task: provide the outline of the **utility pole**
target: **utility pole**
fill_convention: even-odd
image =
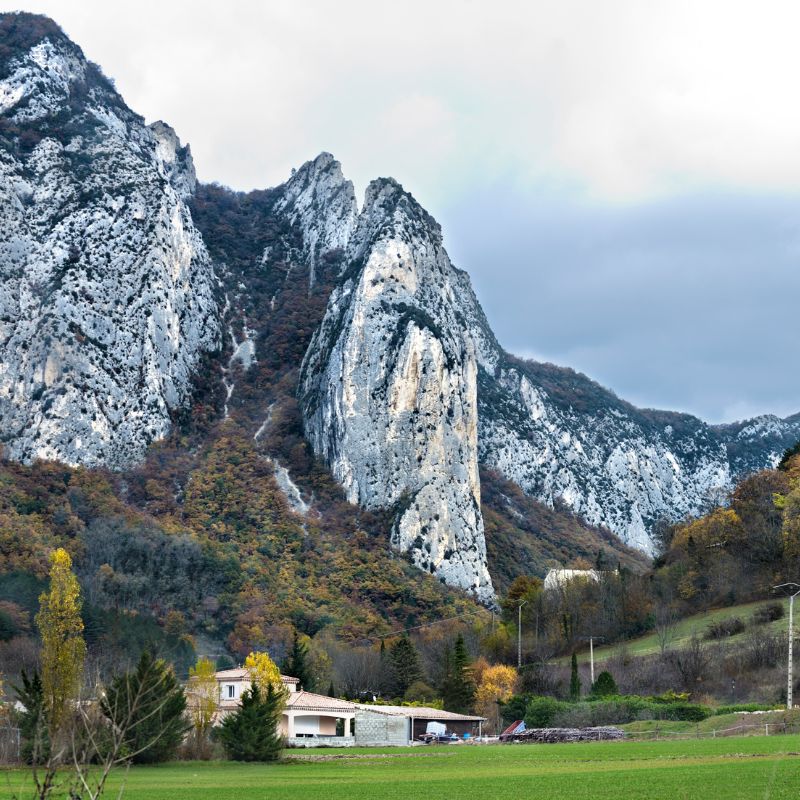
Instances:
[[[521,610],[524,605],[529,601],[523,599],[518,605],[518,654],[517,652],[518,669],[522,666],[521,650]]]
[[[772,587],[776,590],[784,588],[795,590],[789,597],[788,653],[787,678],[787,710],[791,710],[793,706],[793,610],[794,598],[800,594],[800,583],[789,582]]]
[[[601,636],[591,636],[587,637],[583,637],[584,640],[588,639],[590,646],[590,670],[591,684],[594,685],[595,681],[594,659],[593,648],[593,643],[594,639],[602,640],[605,638]]]

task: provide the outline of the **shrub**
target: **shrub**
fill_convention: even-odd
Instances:
[[[785,611],[783,604],[777,602],[773,602],[759,608],[752,614],[752,623],[755,625],[767,624],[783,618]]]
[[[623,724],[641,720],[659,719],[663,720],[700,722],[715,713],[708,707],[687,702],[684,696],[670,694],[657,698],[649,698],[633,695],[609,696],[594,700],[575,703],[562,702],[549,697],[534,697],[528,704],[525,715],[525,722],[528,727],[581,727]],[[678,698],[677,703],[671,696]]]
[[[738,616],[713,622],[709,625],[703,637],[708,640],[720,640],[744,632],[746,625]]]
[[[613,677],[609,671],[603,671],[598,676],[591,688],[590,697],[601,697],[615,696],[619,694],[619,690]]]
[[[551,727],[557,714],[567,711],[571,708],[570,704],[555,699],[550,697],[536,697],[531,699],[526,708],[524,720],[527,727],[532,728],[542,728]]]
[[[658,703],[684,703],[689,701],[689,693],[683,692],[677,692],[670,690],[660,695],[648,697],[651,702]]]
[[[700,705],[688,703],[677,703],[660,706],[665,715],[660,718],[669,720],[682,721],[699,722],[708,718],[713,713],[711,709]]]

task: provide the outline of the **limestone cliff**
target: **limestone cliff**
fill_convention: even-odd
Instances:
[[[457,314],[457,277],[442,246],[440,227],[395,181],[381,179],[370,184],[356,228],[347,245],[345,273],[329,301],[327,313],[308,350],[301,375],[300,392],[308,437],[345,489],[350,500],[368,508],[396,507],[397,513],[392,536],[393,545],[409,554],[416,565],[488,601],[494,596],[487,568],[480,503],[477,449],[477,366],[474,343]]]
[[[126,107],[109,82],[53,24],[36,19],[40,32],[29,45],[10,57],[0,70],[0,426],[7,453],[18,459],[50,458],[73,464],[122,466],[139,459],[148,443],[168,432],[171,412],[185,402],[201,352],[217,345],[218,329],[213,272],[201,238],[183,201],[195,183],[189,148],[182,148],[173,131],[161,122],[149,127]],[[9,39],[13,14],[2,19]]]

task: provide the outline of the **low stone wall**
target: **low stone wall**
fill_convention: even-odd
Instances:
[[[286,743],[288,747],[306,748],[321,747],[346,747],[355,746],[356,742],[355,737],[349,736],[328,736],[320,735],[309,737],[293,737],[287,738]]]

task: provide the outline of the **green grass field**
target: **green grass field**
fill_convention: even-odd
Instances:
[[[224,762],[199,762],[130,769],[124,797],[130,800],[299,800],[306,797],[327,800],[414,800],[478,798],[485,800],[536,797],[551,800],[624,800],[631,798],[676,800],[694,798],[775,800],[800,796],[800,735],[669,742],[627,742],[565,745],[528,745],[450,746],[364,750],[287,751],[287,762],[273,765],[247,765]],[[21,773],[9,772],[0,777],[0,798],[11,798],[10,787],[20,787]],[[106,796],[119,785],[116,777]]]

